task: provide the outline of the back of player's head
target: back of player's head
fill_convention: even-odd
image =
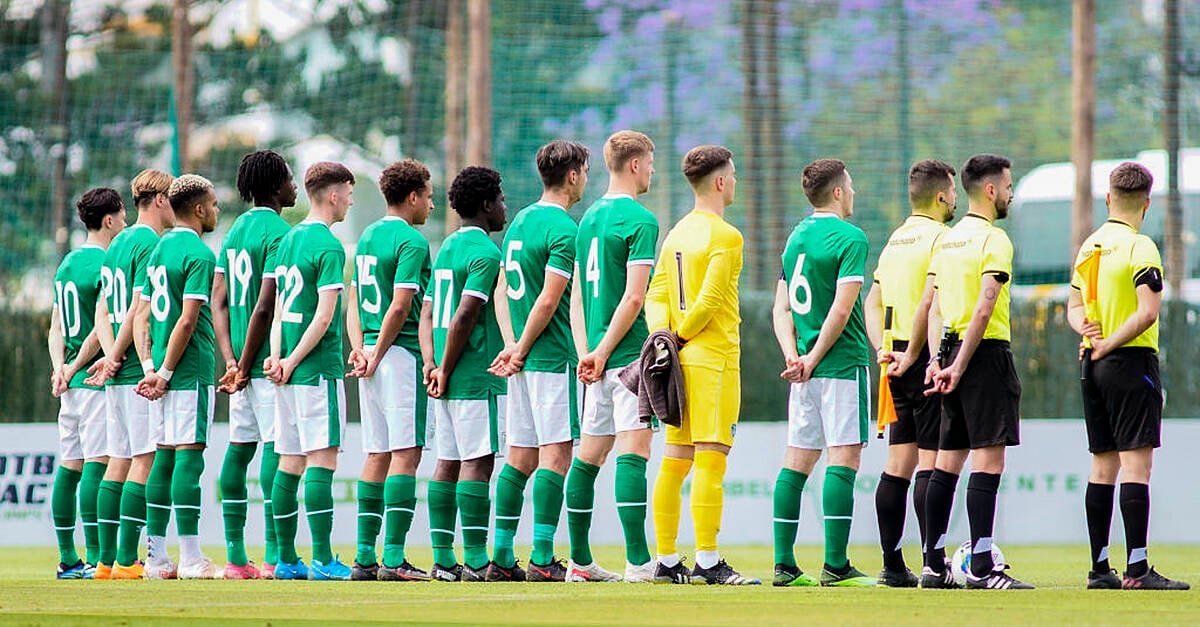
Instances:
[[[76,203],[77,214],[80,220],[89,231],[98,231],[103,225],[103,217],[120,212],[123,208],[123,202],[117,190],[105,187],[91,189],[85,192]]]
[[[239,164],[237,180],[237,188],[241,199],[248,203],[263,204],[270,197],[278,192],[292,177],[285,159],[273,150],[258,150],[243,156]]]
[[[178,216],[183,216],[206,198],[208,194],[213,192],[214,186],[209,180],[202,176],[194,174],[184,174],[174,180],[167,192],[168,199],[174,213]]]
[[[732,163],[733,153],[727,148],[717,145],[702,145],[692,148],[684,157],[682,163],[682,172],[692,186],[696,187],[714,172],[723,171]]]
[[[496,170],[481,166],[468,166],[461,171],[452,182],[448,194],[449,201],[453,209],[464,219],[469,219],[478,215],[487,203],[495,201],[501,195],[501,176]]]
[[[148,206],[158,194],[167,194],[175,178],[171,175],[158,169],[145,169],[135,176],[131,183],[131,191],[136,207],[140,208]]]
[[[960,177],[963,187],[969,196],[975,193],[990,179],[1001,175],[1003,171],[1011,168],[1011,162],[1007,157],[987,153],[975,155],[969,158],[963,166]]]
[[[1134,162],[1123,162],[1111,172],[1109,179],[1110,200],[1124,208],[1141,209],[1149,197],[1153,183],[1153,175],[1144,165]]]
[[[310,199],[312,199],[331,186],[347,183],[352,185],[356,182],[353,174],[345,165],[335,162],[317,162],[310,166],[306,171],[304,180],[305,190]]]
[[[846,166],[843,161],[836,159],[819,159],[807,165],[802,172],[802,187],[805,195],[813,207],[818,208],[827,206],[833,199],[832,191],[844,182],[846,174]]]
[[[549,188],[558,188],[565,184],[571,171],[582,172],[589,159],[590,153],[587,147],[578,142],[563,140],[555,140],[539,148],[536,157],[536,162],[544,187]]]
[[[428,169],[422,162],[412,159],[405,159],[391,164],[382,171],[378,180],[379,188],[388,206],[400,206],[405,202],[411,193],[423,191],[432,177]]]
[[[607,169],[611,172],[620,172],[632,159],[647,156],[655,150],[654,144],[646,134],[637,131],[623,130],[615,133],[609,137],[604,146],[604,157]]]
[[[939,192],[947,192],[954,184],[953,178],[957,173],[953,167],[941,160],[926,160],[915,163],[910,169],[908,190],[910,206],[921,208],[927,207],[933,203]]]

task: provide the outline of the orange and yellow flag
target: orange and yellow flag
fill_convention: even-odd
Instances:
[[[878,437],[882,439],[886,426],[898,420],[890,387],[888,373],[889,363],[881,364],[879,386],[877,420],[877,429]],[[893,307],[886,307],[884,313],[882,348],[889,352],[893,349],[892,325]]]
[[[1099,320],[1098,303],[1098,283],[1102,248],[1100,244],[1096,244],[1091,252],[1074,268],[1084,282],[1082,293],[1085,309],[1085,314],[1088,320],[1095,322]],[[1083,340],[1085,347],[1091,348],[1090,340],[1086,336]]]

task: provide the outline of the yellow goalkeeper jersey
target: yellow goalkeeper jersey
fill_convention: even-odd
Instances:
[[[681,363],[691,366],[706,366],[718,369],[739,367],[740,355],[738,280],[742,268],[743,238],[740,232],[721,217],[708,211],[694,210],[679,221],[666,236],[645,303],[647,323],[651,330],[669,328],[687,343],[680,352]]]

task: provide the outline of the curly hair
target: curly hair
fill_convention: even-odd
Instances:
[[[469,219],[478,215],[486,203],[497,199],[501,193],[501,176],[496,170],[481,166],[468,166],[461,171],[452,182],[448,195],[451,206],[463,219]]]
[[[77,214],[80,220],[90,232],[101,229],[104,216],[117,213],[123,208],[123,202],[118,192],[112,188],[103,187],[87,190],[76,203]]]
[[[412,159],[405,159],[391,164],[381,172],[378,182],[380,191],[389,206],[397,206],[403,204],[411,193],[422,191],[431,178],[431,174],[426,166],[419,161]]]
[[[237,179],[237,188],[241,199],[247,203],[262,204],[267,198],[276,193],[292,178],[286,159],[273,150],[259,150],[243,155],[239,165]]]

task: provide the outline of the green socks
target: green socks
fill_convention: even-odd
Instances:
[[[276,564],[278,560],[278,551],[276,539],[276,531],[273,513],[272,493],[274,488],[274,481],[279,461],[279,455],[274,452],[274,442],[268,442],[263,444],[263,452],[261,460],[259,485],[263,498],[265,540],[264,563],[269,564]]]
[[[247,468],[256,451],[256,443],[231,443],[228,448],[222,465],[219,480],[228,561],[237,566],[245,566],[249,560],[245,550],[244,536],[248,504],[247,481]]]
[[[427,497],[429,512],[431,543],[434,563],[445,568],[450,568],[458,564],[453,547],[457,511],[456,486],[455,482],[429,481],[428,486],[428,493]]]
[[[397,567],[406,561],[405,551],[406,537],[414,518],[416,503],[416,477],[408,475],[393,475],[387,477],[383,489],[383,499],[385,507],[385,526],[383,564],[388,567]]]
[[[316,467],[309,467],[306,471],[304,479],[305,483],[304,501],[312,545],[312,559],[324,565],[332,562],[331,536],[333,521],[332,479],[334,470]]]
[[[96,462],[84,462],[81,479],[79,485],[79,512],[82,522],[88,563],[96,564],[99,557],[99,538],[97,516],[99,486],[107,467],[106,463]]]
[[[490,508],[489,485],[484,481],[460,481],[456,484],[457,503],[460,513],[464,550],[464,565],[478,571],[488,564],[487,541]]]
[[[123,487],[120,507],[121,517],[119,528],[119,538],[116,555],[116,564],[128,566],[133,564],[138,560],[141,535],[142,530],[146,523],[145,519],[146,505],[146,485],[127,480]]]
[[[795,567],[794,547],[798,529],[802,494],[808,475],[788,468],[781,468],[774,488],[773,501],[774,563]]]
[[[298,500],[297,496],[300,480],[299,475],[277,470],[274,475],[274,481],[271,494],[273,509],[273,524],[276,536],[278,563],[293,564],[299,561],[295,545],[298,523]]]
[[[176,453],[175,449],[160,449],[155,453],[153,462],[146,486],[146,530],[148,536],[165,537],[170,519],[172,503],[171,499],[172,479],[175,467]]]
[[[843,466],[829,466],[826,471],[822,494],[825,538],[825,565],[834,569],[844,569],[848,563],[847,549],[852,519],[854,499],[853,491],[856,475],[856,470]]]
[[[515,563],[515,556],[513,550],[514,539],[519,523],[523,506],[523,499],[528,477],[512,466],[505,463],[497,479],[495,501],[495,533],[493,559],[500,567],[511,568]]]
[[[357,552],[355,560],[361,566],[371,566],[377,563],[376,543],[381,527],[384,521],[384,483],[359,480],[357,486]]]
[[[74,470],[60,465],[57,472],[53,487],[51,502],[51,509],[60,558],[60,562],[69,566],[76,564],[80,559],[75,546],[76,512],[77,488],[82,475],[81,471]]]
[[[120,507],[124,482],[102,480],[99,486],[97,501],[97,517],[99,536],[99,549],[98,562],[110,566],[114,565],[117,548],[117,535],[120,518]]]
[[[543,467],[535,473],[533,489],[533,548],[530,560],[533,564],[548,565],[554,559],[554,538],[561,513],[564,497],[564,476]]]
[[[203,449],[178,449],[175,456],[176,462],[171,487],[171,496],[175,511],[178,534],[182,537],[198,536],[198,526],[201,508],[201,493],[200,478],[204,468]]]
[[[593,557],[590,550],[590,527],[594,502],[594,489],[599,467],[575,458],[567,477],[565,493],[571,560],[580,565],[588,565],[593,563]]]
[[[615,475],[615,497],[617,510],[624,533],[627,561],[634,565],[642,565],[648,563],[651,558],[648,547],[645,525],[648,510],[647,501],[647,460],[636,454],[624,454],[617,457]]]

